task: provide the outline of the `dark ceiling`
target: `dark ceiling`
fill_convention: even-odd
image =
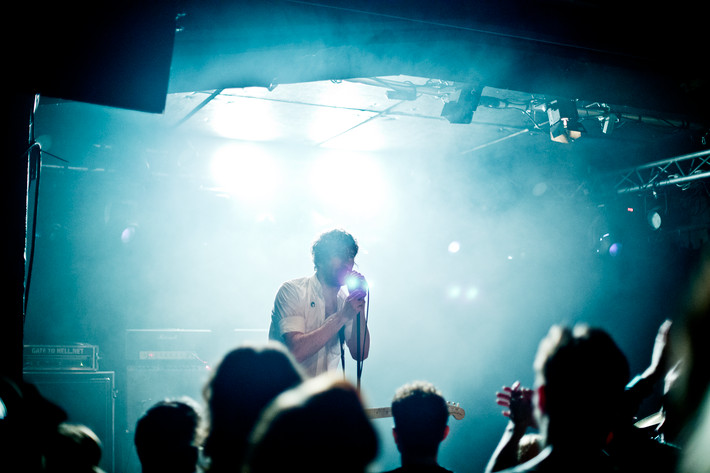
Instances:
[[[542,175],[564,195],[590,191],[602,178],[617,184],[622,170],[707,149],[708,103],[707,72],[701,68],[702,20],[691,1],[668,10],[638,2],[552,0],[548,1],[407,2],[187,1],[77,5],[49,3],[31,13],[35,33],[15,51],[17,90],[41,94],[36,133],[44,135],[45,164],[87,168],[135,169],[148,165],[153,172],[187,172],[182,158],[176,157],[215,139],[253,140],[252,128],[225,136],[215,131],[217,116],[226,112],[271,134],[256,140],[277,147],[312,149],[360,147],[373,135],[385,137],[374,151],[393,157],[449,158],[463,170],[474,156],[520,188]],[[582,139],[566,144],[551,142],[545,106],[555,99],[574,102],[586,131]],[[472,116],[458,124],[444,118],[450,89],[482,94]],[[614,118],[614,132],[602,133],[601,118]],[[708,164],[695,173],[705,177]],[[320,132],[311,132],[318,117]]]
[[[692,2],[665,9],[638,2],[552,0],[546,1],[409,2],[400,1],[318,2],[284,1],[239,2],[214,0],[80,5],[48,3],[25,12],[32,21],[34,33],[15,50],[17,90],[55,98],[160,114],[165,113],[169,94],[251,87],[273,87],[317,81],[332,81],[402,75],[437,80],[516,100],[517,107],[531,107],[534,98],[574,100],[582,111],[610,110],[626,124],[625,134],[594,142],[594,166],[607,171],[704,149],[708,118],[705,112],[708,102],[707,73],[701,69],[701,16]],[[509,136],[539,121],[523,123],[517,110],[512,121],[499,114],[487,125],[506,130],[485,143]],[[481,104],[473,123],[480,122],[486,105]],[[463,144],[464,149],[480,146],[481,142]],[[181,108],[185,122],[191,111]],[[600,137],[595,125],[589,136]],[[278,100],[294,101],[281,95]]]
[[[707,102],[706,74],[702,69],[702,19],[696,3],[683,1],[670,9],[639,2],[553,0],[543,1],[407,2],[403,1],[313,2],[287,1],[240,2],[215,1],[127,2],[112,4],[49,3],[26,12],[35,32],[16,51],[18,64],[26,63],[30,69],[18,71],[20,83],[46,95],[160,112],[166,89],[175,92],[400,74],[441,78],[484,86],[617,104],[702,119]]]

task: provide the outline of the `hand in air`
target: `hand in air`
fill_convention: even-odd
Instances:
[[[496,392],[496,403],[501,406],[508,408],[503,411],[503,415],[510,418],[513,423],[521,427],[535,427],[536,423],[534,417],[532,403],[533,391],[527,388],[521,387],[519,382],[516,381],[511,387],[504,386],[502,392]]]
[[[670,357],[670,350],[669,335],[672,324],[672,320],[665,320],[661,325],[657,333],[653,349],[651,362],[649,366],[645,371],[645,375],[651,377],[660,378],[665,370],[669,369],[668,360]]]

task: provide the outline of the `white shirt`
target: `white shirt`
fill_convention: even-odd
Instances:
[[[315,275],[288,281],[282,284],[277,293],[272,313],[269,334],[269,338],[285,343],[284,334],[291,332],[309,333],[322,325],[326,320],[325,305],[321,284]],[[341,359],[341,347],[339,338],[336,334],[326,345],[313,355],[301,362],[302,367],[309,376],[314,376],[330,370],[337,370]],[[337,296],[337,310],[343,307],[347,294],[342,287]],[[352,322],[345,325],[345,339],[349,338],[352,333]]]

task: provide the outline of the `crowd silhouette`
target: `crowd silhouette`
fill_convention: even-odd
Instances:
[[[134,443],[143,473],[192,473],[196,471],[199,459],[199,445],[198,434],[201,416],[199,405],[190,398],[185,397],[175,400],[166,399],[158,402],[149,408],[137,422],[134,434]]]
[[[710,373],[710,346],[705,339],[710,327],[710,258],[701,263],[677,312],[659,327],[648,368],[632,378],[628,361],[609,332],[599,327],[553,325],[539,344],[532,368],[535,381],[532,387],[515,382],[494,395],[508,421],[486,467],[485,472],[625,472],[710,473]],[[144,473],[257,473],[289,471],[364,473],[370,471],[384,441],[393,441],[400,454],[402,465],[388,473],[423,472],[452,473],[438,462],[438,449],[449,433],[447,404],[442,393],[428,381],[412,381],[394,392],[391,407],[394,424],[391,439],[379,439],[358,389],[341,375],[329,373],[308,377],[285,346],[272,340],[263,344],[239,346],[225,354],[204,387],[202,400],[167,398],[155,403],[136,422],[134,443]],[[65,411],[42,396],[34,385],[1,378],[0,383],[0,440],[5,468],[11,459],[20,464],[19,471],[34,473],[81,472],[104,473],[99,466],[102,450],[101,441],[88,426],[68,422]],[[639,406],[656,388],[663,391],[655,414],[638,419]]]
[[[276,396],[290,388],[294,388],[304,381],[304,376],[299,366],[282,344],[270,342],[262,346],[248,345],[238,347],[226,354],[219,364],[213,375],[204,388],[204,396],[207,406],[207,421],[203,453],[205,458],[204,469],[211,473],[234,472],[235,464],[240,465],[243,461],[251,432],[261,413]]]
[[[401,458],[401,466],[388,473],[412,473],[416,472],[445,473],[451,472],[438,463],[438,453],[441,442],[448,436],[449,432],[448,420],[449,410],[443,394],[431,383],[424,381],[415,381],[399,388],[395,393],[391,406],[394,423],[392,431],[393,437]]]

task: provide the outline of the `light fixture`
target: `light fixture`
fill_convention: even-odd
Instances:
[[[441,116],[447,119],[450,123],[461,124],[467,124],[471,123],[474,112],[478,106],[481,98],[481,90],[477,90],[471,87],[464,87],[459,89],[457,94],[449,99],[442,109]]]
[[[104,208],[104,223],[107,229],[109,237],[113,241],[117,240],[126,245],[132,243],[137,237],[138,230],[139,230],[137,217],[138,213],[138,203],[131,200],[123,200],[119,201],[113,201],[106,204]]]
[[[661,228],[663,221],[663,216],[666,214],[668,206],[667,197],[665,193],[659,194],[654,190],[650,196],[645,196],[644,200],[644,204],[646,212],[646,220],[653,232],[657,231]]]
[[[600,118],[602,133],[608,135],[612,133],[615,128],[616,124],[620,121],[618,115],[613,113],[609,113],[604,116]]]
[[[596,253],[602,257],[612,256],[610,257],[615,258],[620,257],[623,247],[623,243],[617,239],[609,232],[599,236],[596,248]]]
[[[648,223],[654,231],[659,230],[662,224],[662,219],[661,215],[658,210],[654,209],[649,211],[647,215],[647,219]]]
[[[576,103],[570,100],[554,100],[546,106],[550,127],[550,133],[552,141],[563,143],[568,143],[580,138],[585,131],[579,119]]]

